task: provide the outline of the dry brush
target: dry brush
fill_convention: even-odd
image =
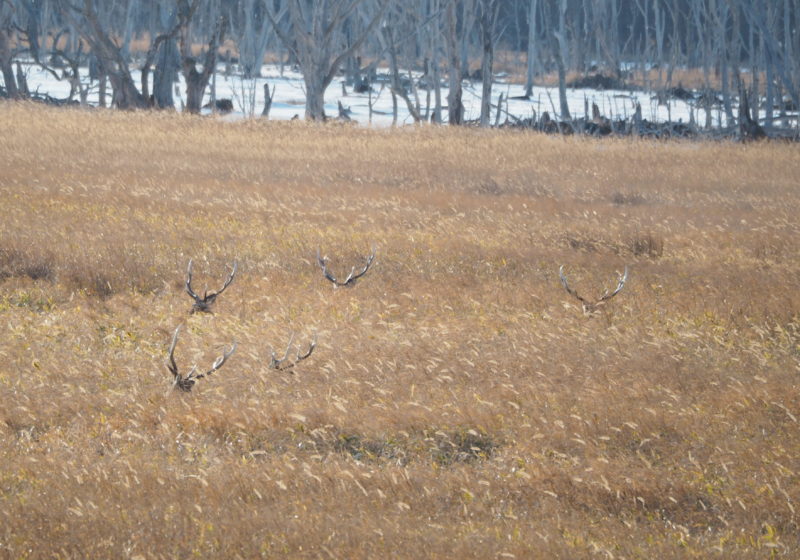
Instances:
[[[4,103],[0,117],[6,126],[0,148],[0,557],[372,557],[446,558],[613,557],[644,558],[797,556],[800,458],[798,190],[800,159],[795,146],[592,141],[513,133],[427,128],[380,131],[296,123],[228,122],[163,114],[61,111]],[[185,324],[174,352],[180,368],[211,364],[234,339],[239,345],[224,367],[189,393],[167,390],[172,379],[164,364],[176,324]],[[239,272],[209,314],[189,314],[184,284],[188,259],[215,286],[235,258]],[[627,265],[626,288],[589,318],[559,282],[561,263],[580,292],[601,294]],[[317,249],[325,248],[329,270],[348,271],[374,243],[376,262],[355,286],[336,290],[320,272]],[[297,341],[318,340],[318,350],[287,372],[270,368],[271,356],[296,333]]]

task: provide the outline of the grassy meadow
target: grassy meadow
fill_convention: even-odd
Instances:
[[[69,110],[0,103],[0,521],[0,558],[753,558],[800,557],[800,147],[776,143],[748,145],[548,137],[530,133],[438,128],[383,130],[292,122],[228,122],[169,114]],[[183,324],[175,355],[179,370],[206,369],[235,340],[239,348],[222,368],[186,393],[174,390],[165,364],[172,333]],[[218,290],[235,259],[239,273],[208,314],[192,314],[184,285],[188,259],[194,259],[194,289]],[[628,284],[600,312],[588,317],[558,281],[561,264],[578,293],[598,298],[628,266]],[[373,245],[378,256],[372,269],[354,287],[334,289],[315,262],[318,247],[338,276],[361,264]],[[268,369],[271,351],[282,354],[292,334],[299,347],[318,337],[316,352],[287,373]]]

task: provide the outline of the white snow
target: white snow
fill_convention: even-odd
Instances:
[[[235,75],[225,76],[223,65],[219,65],[216,77],[216,99],[230,98],[233,102],[234,112],[224,117],[231,120],[252,117],[260,117],[264,104],[263,83],[268,83],[275,91],[269,119],[286,120],[304,116],[305,93],[302,75],[287,68],[281,73],[279,66],[267,65],[262,68],[262,77],[247,81]],[[689,121],[692,108],[688,102],[670,99],[669,105],[659,105],[652,93],[608,90],[567,89],[569,108],[573,118],[585,116],[586,106],[591,117],[591,103],[596,103],[604,116],[615,119],[632,117],[637,101],[641,104],[643,118],[653,121]],[[338,102],[349,108],[353,120],[364,126],[386,127],[393,124],[392,98],[388,85],[381,89],[380,84],[374,85],[372,95],[373,113],[370,121],[370,94],[357,94],[347,87],[347,95],[342,95],[342,77],[334,80],[325,94],[325,112],[330,118],[338,115]],[[558,115],[558,88],[535,87],[530,100],[512,99],[523,95],[525,89],[520,85],[507,83],[502,79],[497,79],[492,88],[492,121],[494,123],[498,98],[503,93],[505,110],[519,119],[530,118],[534,110],[539,117],[546,110],[553,116]],[[69,95],[70,87],[67,80],[58,80],[34,64],[25,67],[30,90],[64,99]],[[478,120],[480,111],[481,83],[464,81],[463,102],[465,109],[465,119]],[[397,109],[397,125],[413,124],[413,120],[403,100],[398,98]],[[92,105],[98,104],[98,84],[84,79],[83,85],[89,87],[87,102]],[[181,76],[177,86],[176,106],[180,109],[185,100],[185,87]],[[426,91],[421,88],[418,92],[423,115],[425,115]],[[446,104],[448,90],[444,85],[441,90],[442,102]],[[140,72],[132,71],[135,82],[140,84]],[[206,91],[205,103],[210,100],[210,86]],[[704,113],[694,115],[697,120],[704,120]],[[432,112],[434,96],[432,90],[430,94]],[[82,69],[82,76],[88,76],[86,69]],[[718,119],[716,109],[714,113],[715,125]],[[506,121],[506,115],[501,115],[501,122]]]

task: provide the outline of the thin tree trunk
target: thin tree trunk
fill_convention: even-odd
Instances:
[[[530,0],[530,5],[528,15],[528,37],[527,62],[525,92],[525,96],[529,98],[532,96],[532,91],[536,68],[537,46],[537,20],[538,0]]]
[[[565,25],[567,5],[567,0],[561,0],[559,10],[559,29],[554,34],[556,41],[555,57],[557,66],[559,87],[559,100],[561,115],[561,120],[567,120],[571,119],[566,93],[566,79],[565,58],[567,49],[566,40],[566,25]]]
[[[494,0],[481,0],[481,17],[480,22],[481,36],[483,48],[483,54],[481,70],[482,74],[482,90],[480,120],[480,127],[491,127],[491,100],[493,76],[494,38],[494,27],[497,5]]]
[[[446,17],[447,21],[447,33],[446,37],[449,63],[448,121],[450,125],[459,125],[463,124],[464,108],[462,102],[461,63],[458,48],[459,44],[457,35],[456,0],[451,0],[448,5]]]
[[[7,29],[0,29],[0,70],[3,76],[7,96],[12,99],[17,98],[19,94],[12,64],[12,54]]]
[[[441,83],[441,78],[439,72],[439,66],[437,60],[432,61],[434,88],[434,111],[432,121],[436,124],[441,124],[442,120],[442,106]]]

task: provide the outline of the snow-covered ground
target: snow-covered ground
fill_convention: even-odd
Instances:
[[[269,119],[285,120],[304,115],[305,94],[302,75],[286,67],[282,73],[278,66],[268,65],[262,68],[262,78],[244,80],[236,75],[226,76],[221,64],[216,77],[216,98],[233,100],[234,112],[224,118],[237,119],[260,115],[264,105],[264,82],[275,88]],[[590,89],[568,89],[567,94],[570,111],[573,117],[584,117],[587,106],[591,115],[591,103],[596,103],[605,117],[626,118],[632,116],[637,102],[641,104],[643,118],[653,121],[689,121],[692,108],[689,103],[679,100],[670,100],[668,105],[659,105],[652,93],[609,90],[601,91]],[[342,90],[342,78],[336,78],[325,93],[325,114],[334,117],[338,115],[338,102],[351,111],[350,118],[362,125],[384,127],[393,125],[392,97],[388,87],[374,86],[372,96],[373,112],[370,120],[370,95],[354,93],[348,86],[346,96]],[[558,115],[558,88],[535,87],[530,100],[514,99],[523,95],[525,89],[520,85],[507,83],[499,77],[492,89],[492,103],[495,107],[501,92],[504,99],[504,109],[512,115],[521,119],[529,118],[534,110],[537,116],[546,110],[552,115]],[[66,80],[59,81],[37,66],[31,65],[26,67],[29,90],[65,99],[71,88]],[[477,119],[480,113],[481,83],[464,81],[463,99],[466,120]],[[398,99],[397,125],[414,124],[403,100]],[[175,87],[179,96],[174,100],[179,109],[185,101],[185,88],[182,79]],[[96,105],[98,101],[98,85],[89,84],[88,104]],[[427,91],[419,89],[418,93],[423,116],[425,111]],[[445,105],[448,91],[446,87],[442,87],[441,94]],[[138,84],[140,80],[139,71],[133,71],[133,78]],[[206,89],[206,103],[210,98],[210,88]],[[431,109],[434,103],[432,90],[430,99]],[[492,119],[494,123],[496,109],[492,108]],[[716,109],[713,123],[718,124]],[[505,122],[507,116],[501,115],[501,122]],[[88,75],[84,68],[82,75]],[[700,115],[694,117],[701,121]]]

